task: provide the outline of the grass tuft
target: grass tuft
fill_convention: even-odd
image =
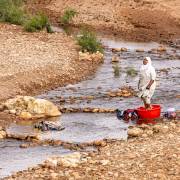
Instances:
[[[97,38],[95,34],[91,32],[84,30],[86,31],[83,31],[81,35],[77,38],[78,43],[81,47],[81,51],[84,52],[96,53],[98,51],[102,53],[103,53],[103,49],[102,45],[98,39]]]
[[[39,31],[46,27],[48,23],[48,19],[46,15],[42,14],[37,14],[39,15],[36,15],[32,17],[28,20],[26,21],[24,25],[24,29],[29,32],[34,32]]]
[[[71,22],[73,18],[77,13],[77,11],[73,9],[69,8],[66,10],[65,11],[62,17],[60,17],[60,21],[63,25],[67,25]]]
[[[25,19],[25,15],[24,11],[22,7],[22,1],[20,0],[0,0],[0,21],[12,23],[13,24],[22,25]]]

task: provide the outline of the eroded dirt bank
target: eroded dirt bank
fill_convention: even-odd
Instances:
[[[80,61],[78,55],[78,47],[75,43],[74,39],[71,38],[62,33],[54,34],[49,34],[45,32],[35,33],[27,33],[23,31],[21,27],[10,25],[4,24],[0,24],[0,70],[1,68],[0,77],[0,101],[7,99],[16,95],[33,95],[43,91],[70,83],[73,83],[80,80],[84,78],[88,75],[93,73],[97,65],[92,63],[91,61]]]
[[[82,1],[80,0],[76,1],[70,0],[40,0],[32,4],[32,1],[27,1],[29,9],[36,11],[43,10],[55,21],[53,22],[58,22],[60,17],[65,9],[69,7],[75,9],[78,13],[77,17],[74,19],[72,24],[76,26],[85,25],[89,26],[98,30],[102,30],[107,32],[110,34],[114,34],[129,40],[136,40],[147,41],[151,40],[156,41],[165,41],[175,39],[180,37],[180,0],[165,1],[167,0],[130,0],[126,1],[122,0],[99,0],[101,1],[87,0]]]
[[[33,168],[31,168],[27,171],[19,172],[14,175],[10,177],[4,179],[18,179],[16,180],[25,179],[64,179],[62,180],[71,179],[103,179],[123,179],[164,179],[179,179],[180,170],[179,157],[180,140],[179,137],[179,122],[172,122],[161,125],[156,125],[152,127],[150,126],[144,125],[141,127],[145,133],[140,137],[136,138],[132,138],[127,141],[120,141],[108,144],[104,147],[100,149],[99,153],[90,153],[88,162],[80,164],[76,167],[64,167],[61,165],[47,167],[47,166],[42,167],[40,166]]]

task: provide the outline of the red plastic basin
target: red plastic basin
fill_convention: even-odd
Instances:
[[[140,107],[136,109],[138,115],[140,119],[151,119],[160,118],[161,110],[161,106],[159,105],[152,105],[152,109],[151,110],[147,110],[143,107]]]

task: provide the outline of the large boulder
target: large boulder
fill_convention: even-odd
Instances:
[[[57,107],[58,106],[55,106],[52,102],[42,99],[36,99],[36,100],[28,104],[27,111],[31,113],[32,114],[42,114],[46,116],[54,117],[56,116],[60,116],[61,114]]]
[[[26,96],[18,96],[14,98],[7,100],[4,104],[5,109],[9,110],[9,112],[17,115],[23,119],[29,119],[39,117],[47,117],[45,116],[51,117],[60,116],[61,114],[61,113],[58,109],[52,102],[42,99],[35,99],[34,97]]]

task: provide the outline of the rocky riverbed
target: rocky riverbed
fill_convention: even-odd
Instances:
[[[180,149],[180,143],[179,134],[180,126],[179,121],[173,121],[171,122],[165,122],[162,124],[158,124],[154,126],[142,125],[139,127],[135,127],[134,131],[139,130],[140,134],[132,135],[132,129],[129,137],[127,141],[116,141],[112,143],[106,144],[105,147],[101,147],[98,152],[94,153],[77,154],[73,156],[58,157],[45,161],[45,163],[37,167],[31,168],[26,171],[19,172],[10,177],[4,179],[7,179],[54,179],[142,179],[146,178],[151,179],[179,179],[180,169],[180,161],[179,157]],[[69,163],[72,161],[74,163]]]

